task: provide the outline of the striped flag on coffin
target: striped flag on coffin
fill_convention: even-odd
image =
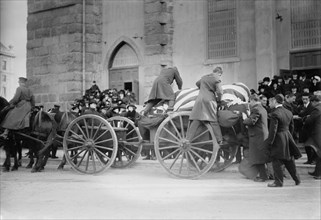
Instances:
[[[244,84],[240,82],[237,82],[232,84],[222,85],[223,92],[222,99],[222,100],[229,103],[236,103],[240,104],[241,103],[248,102],[249,100],[250,93],[250,89]],[[194,105],[199,92],[199,88],[190,88],[186,89],[180,90],[175,93],[176,96],[174,108],[174,111],[191,111]]]

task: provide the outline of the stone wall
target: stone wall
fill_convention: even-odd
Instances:
[[[144,70],[145,76],[145,96],[149,95],[149,91],[154,80],[159,74],[162,68],[166,66],[173,66],[173,34],[174,30],[173,9],[173,0],[145,0],[144,5],[144,26],[145,58],[145,66]]]
[[[63,110],[70,108],[69,103],[76,99],[81,97],[83,93],[83,28],[83,9],[82,0],[28,0],[28,19],[27,30],[28,34],[27,51],[27,76],[30,80],[30,85],[35,94],[37,104],[44,104],[47,110],[57,103],[61,105]],[[101,27],[102,23],[101,0],[86,0],[85,31],[85,90],[91,85],[92,76],[97,73],[100,66],[101,58],[101,41],[102,36]]]

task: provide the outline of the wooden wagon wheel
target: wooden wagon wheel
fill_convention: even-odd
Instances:
[[[117,137],[111,125],[103,118],[99,116],[91,114],[88,114],[78,117],[70,123],[65,132],[63,142],[63,147],[66,158],[69,164],[78,172],[86,174],[94,174],[99,173],[111,166],[114,161],[116,156],[118,143],[117,142]]]
[[[124,168],[130,166],[135,163],[135,162],[139,157],[141,153],[142,147],[142,138],[138,129],[135,125],[133,121],[125,117],[117,116],[108,119],[108,121],[113,128],[116,133],[118,140],[118,151],[114,162],[111,167],[120,168]]]
[[[176,112],[169,115],[159,126],[156,132],[154,141],[155,145],[155,151],[157,158],[163,167],[170,173],[175,176],[182,178],[195,179],[206,173],[213,165],[215,161],[217,151],[219,147],[216,140],[212,127],[208,124],[202,124],[195,133],[193,140],[187,140],[186,135],[187,129],[189,125],[189,116],[190,112]]]

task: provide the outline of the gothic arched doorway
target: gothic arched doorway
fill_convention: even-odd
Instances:
[[[115,88],[118,90],[125,89],[123,90],[128,90],[134,93],[136,97],[138,102],[139,93],[138,74],[138,69],[139,63],[138,58],[135,52],[132,47],[128,43],[123,42],[117,46],[114,52],[110,63],[109,70],[109,88]]]

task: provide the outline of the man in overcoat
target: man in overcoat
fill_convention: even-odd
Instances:
[[[168,111],[173,110],[173,107],[175,103],[175,94],[171,85],[175,79],[179,90],[183,89],[182,88],[183,83],[182,78],[181,78],[177,68],[175,67],[168,67],[170,68],[165,68],[161,70],[160,74],[155,80],[153,83],[145,109],[143,111],[143,115],[147,115],[153,106],[154,106],[158,103],[163,100],[168,102]]]
[[[217,101],[220,101],[223,91],[221,87],[221,80],[220,78],[223,72],[221,67],[216,67],[213,72],[204,76],[198,81],[197,80],[196,85],[199,89],[199,93],[197,97],[189,118],[191,120],[193,120],[187,132],[187,139],[192,140],[193,134],[197,129],[202,121],[209,122],[213,129],[216,139],[219,144],[223,144],[223,139],[220,126],[219,126],[217,114],[217,108],[218,106]]]
[[[309,137],[306,143],[306,145],[310,145],[311,144],[315,147],[317,156],[316,161],[315,171],[311,173],[309,172],[310,175],[314,176],[314,178],[320,180],[321,178],[321,95],[313,95],[310,100],[314,108],[311,113],[307,118],[305,121],[304,128],[310,131],[309,133]]]
[[[269,162],[269,154],[264,142],[268,137],[268,127],[267,112],[262,105],[258,96],[254,94],[250,96],[250,113],[249,117],[244,120],[243,123],[248,126],[249,146],[249,160],[250,164],[258,170],[258,177],[254,177],[254,181],[259,182],[265,182],[268,178],[267,173],[265,167],[265,163]]]
[[[7,114],[0,126],[4,128],[5,128],[5,130],[0,136],[2,138],[7,138],[10,129],[11,130],[18,130],[23,129],[30,126],[30,114],[31,110],[35,105],[35,101],[33,93],[30,88],[28,88],[26,84],[27,82],[27,78],[21,77],[19,77],[19,86],[16,90],[14,97],[9,101],[10,107],[12,108]]]
[[[301,157],[301,154],[295,143],[295,142],[290,132],[293,130],[293,114],[289,110],[285,109],[282,105],[284,101],[284,97],[281,93],[270,99],[270,106],[273,110],[270,115],[269,135],[265,143],[266,143],[269,149],[271,156],[272,160],[272,164],[274,172],[274,183],[268,185],[268,187],[283,187],[283,174],[282,165],[283,163],[297,186],[300,184],[300,179],[296,169],[294,158],[296,159]]]

